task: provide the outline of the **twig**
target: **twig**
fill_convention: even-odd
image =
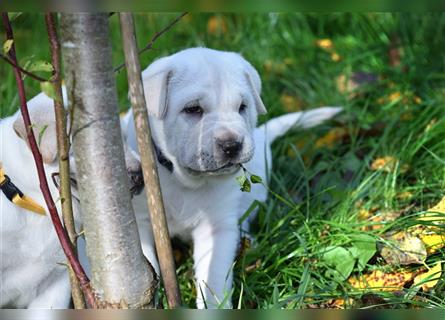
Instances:
[[[137,135],[137,141],[141,156],[141,162],[148,204],[156,249],[168,302],[170,308],[178,308],[181,304],[181,298],[176,277],[176,272],[166,218],[157,169],[156,160],[153,149],[150,126],[148,121],[148,117],[141,76],[141,69],[138,54],[133,17],[131,13],[119,13],[128,79],[130,94],[129,94],[132,106]]]
[[[5,61],[11,65],[15,68],[19,69],[20,72],[38,81],[43,82],[51,81],[51,79],[46,79],[37,75],[36,75],[33,73],[24,69],[18,65],[19,64],[11,60],[6,56],[4,54],[0,53],[0,58],[1,58]]]
[[[21,76],[20,68],[14,67],[14,71],[20,100],[20,109],[27,131],[27,136],[34,159],[40,183],[40,188],[44,197],[47,207],[57,235],[61,244],[62,248],[79,280],[82,289],[90,306],[95,307],[95,298],[89,280],[75,254],[71,245],[68,235],[63,227],[58,214],[57,209],[51,195],[48,184],[42,158],[32,129],[32,125],[28,111],[23,80]],[[7,13],[2,12],[2,17],[7,39],[14,39],[11,25]],[[8,54],[11,61],[17,65],[17,61],[15,51],[14,41]]]
[[[188,14],[188,12],[184,12],[177,17],[173,20],[161,30],[155,33],[150,40],[146,46],[140,50],[139,49],[138,55],[139,55],[152,48],[153,48],[154,43],[159,37],[170,29],[186,15]],[[113,72],[117,72],[119,71],[123,68],[125,67],[125,63],[123,63],[115,68]]]
[[[73,215],[70,169],[69,154],[69,142],[67,134],[67,119],[63,101],[61,74],[61,65],[60,44],[56,28],[55,17],[54,13],[46,13],[45,18],[50,46],[52,64],[54,69],[53,74],[53,86],[56,97],[54,100],[54,104],[56,123],[57,141],[59,160],[60,192],[63,222],[71,242],[73,250],[77,256],[76,230]],[[71,267],[68,267],[73,301],[75,309],[85,309],[86,307],[83,295],[78,280]]]

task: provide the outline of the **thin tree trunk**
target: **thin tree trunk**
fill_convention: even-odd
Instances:
[[[108,13],[95,13],[73,14],[67,13],[61,15],[62,46],[68,95],[73,112],[72,134],[79,190],[87,249],[92,271],[92,285],[100,301],[98,307],[111,308],[138,308],[151,306],[156,285],[156,280],[151,267],[143,255],[133,209],[132,209],[119,121],[117,97],[113,72],[111,44],[108,23]]]
[[[54,13],[46,13],[45,18],[50,46],[52,64],[54,68],[52,83],[54,88],[55,96],[54,103],[56,122],[57,140],[60,180],[60,193],[63,221],[72,245],[74,252],[77,253],[77,235],[73,215],[69,154],[69,142],[67,134],[67,117],[64,107],[62,91],[60,46],[56,28],[56,19]],[[72,296],[75,309],[85,309],[86,307],[83,295],[78,280],[73,271],[70,265],[68,265]]]
[[[141,155],[141,162],[142,166],[146,192],[158,259],[166,293],[168,302],[170,308],[175,308],[181,306],[181,299],[176,277],[176,272],[169,235],[157,169],[156,160],[154,155],[151,134],[148,117],[141,76],[141,71],[135,34],[133,17],[131,13],[119,13],[125,56],[126,66],[128,77],[130,98],[133,109],[134,120],[136,128],[138,145]]]
[[[39,151],[32,127],[27,105],[25,90],[20,68],[18,66],[14,41],[8,53],[8,58],[14,63],[14,72],[18,89],[21,113],[27,130],[27,136],[36,166],[41,190],[53,224],[62,248],[67,258],[79,281],[81,288],[84,293],[88,303],[91,306],[95,306],[95,297],[90,285],[90,282],[73,249],[68,235],[66,231],[63,227],[58,214],[57,209],[51,195],[46,177],[45,169],[43,163],[42,156]],[[5,29],[7,39],[14,40],[13,33],[7,12],[2,12],[2,18]]]

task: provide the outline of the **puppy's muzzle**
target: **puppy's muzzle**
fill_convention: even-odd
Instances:
[[[139,170],[135,171],[128,171],[128,175],[130,183],[130,192],[132,197],[140,194],[144,187],[144,182],[142,170]]]

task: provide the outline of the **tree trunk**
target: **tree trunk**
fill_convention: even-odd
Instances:
[[[151,267],[143,255],[129,191],[119,120],[117,97],[113,72],[111,46],[108,23],[108,13],[65,14],[61,15],[62,46],[68,95],[73,116],[72,123],[72,135],[77,177],[88,256],[90,261],[92,274],[92,285],[100,301],[98,307],[138,308],[151,306],[156,285],[156,279]]]

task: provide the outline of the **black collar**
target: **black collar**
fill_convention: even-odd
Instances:
[[[156,156],[159,163],[163,166],[171,173],[173,172],[173,163],[165,157],[165,156],[160,149],[153,140],[152,140],[154,151],[155,149]]]

